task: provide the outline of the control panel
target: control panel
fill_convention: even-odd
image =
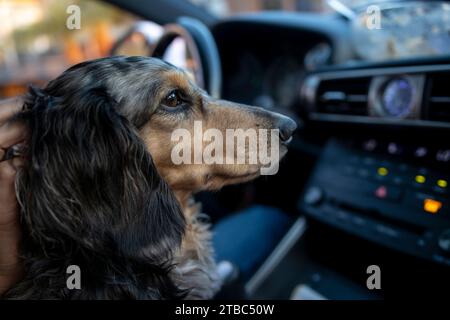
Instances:
[[[375,139],[357,140],[350,140],[331,139],[327,144],[304,192],[299,201],[299,208],[310,217],[318,220],[355,235],[402,252],[427,259],[450,266],[450,148],[432,147],[425,145],[414,145],[391,141],[383,141]]]
[[[446,129],[450,129],[450,110],[448,106],[450,102],[450,92],[447,85],[450,80],[450,60],[441,64],[409,65],[394,66],[390,65],[374,65],[367,67],[344,68],[331,70],[324,70],[309,74],[302,83],[301,94],[302,104],[305,108],[310,120],[322,122],[353,123],[391,125],[403,125],[411,127],[424,127]]]

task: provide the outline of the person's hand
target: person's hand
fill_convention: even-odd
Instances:
[[[7,121],[22,108],[22,99],[19,98],[15,99],[10,99],[0,102],[0,296],[22,277],[22,265],[18,255],[21,233],[19,221],[18,206],[15,191],[15,182],[16,172],[23,162],[22,158],[16,157],[6,160],[4,158],[7,149],[23,141],[26,134],[26,129],[23,125],[16,122],[11,123]]]

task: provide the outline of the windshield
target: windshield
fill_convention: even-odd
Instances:
[[[230,16],[235,14],[256,12],[268,10],[300,11],[313,12],[328,12],[332,10],[327,4],[327,0],[189,0],[189,1],[206,9],[217,16],[222,17]]]
[[[370,61],[383,61],[404,58],[450,55],[450,5],[448,1],[354,0],[212,0],[188,0],[205,8],[216,15],[223,17],[237,14],[275,10],[304,12],[327,13],[333,12],[346,18],[351,26],[351,38],[356,56],[361,60]]]
[[[388,0],[330,0],[250,0],[187,0],[206,9],[210,12],[217,16],[222,17],[230,16],[235,14],[256,12],[270,10],[296,11],[307,12],[316,12],[321,13],[334,11],[332,2],[339,2],[346,7],[351,8],[359,8],[363,6],[367,6],[372,3],[393,2]]]
[[[186,0],[204,8],[215,15],[221,17],[230,16],[241,13],[247,13],[274,10],[323,13],[337,11],[341,8],[341,13],[345,13],[344,10],[356,11],[374,4],[379,5],[383,5],[388,3],[411,2],[431,2],[426,0],[421,1],[413,0]]]

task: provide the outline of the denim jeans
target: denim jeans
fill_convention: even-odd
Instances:
[[[216,223],[213,229],[213,243],[216,254],[216,261],[221,261],[226,260],[234,264],[239,270],[241,280],[246,281],[255,273],[258,268],[270,254],[287,231],[291,224],[292,220],[290,217],[280,210],[275,208],[257,205],[235,213],[222,219]]]

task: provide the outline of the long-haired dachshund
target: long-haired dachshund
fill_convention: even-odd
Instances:
[[[249,181],[259,175],[261,164],[188,164],[174,165],[171,159],[172,142],[171,134],[177,127],[193,131],[194,121],[202,121],[203,129],[216,128],[224,132],[231,128],[280,129],[280,159],[286,152],[285,144],[295,129],[295,123],[289,118],[261,109],[213,99],[195,85],[183,71],[158,59],[142,57],[111,57],[82,63],[74,66],[49,83],[45,89],[30,89],[22,111],[14,120],[26,123],[29,133],[23,153],[27,163],[18,174],[16,185],[23,231],[22,254],[25,266],[25,277],[4,296],[13,299],[199,299],[212,298],[221,285],[217,275],[208,226],[199,219],[199,207],[191,202],[193,193],[203,190],[218,189],[227,184]],[[68,289],[66,268],[71,265],[78,265],[81,271],[81,289]]]

